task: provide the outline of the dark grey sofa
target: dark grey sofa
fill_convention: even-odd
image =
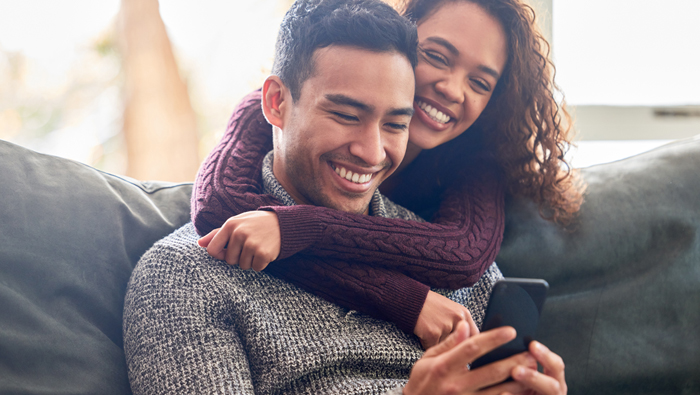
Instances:
[[[540,339],[565,358],[571,394],[627,393],[632,394],[700,393],[700,202],[700,140],[681,141],[624,161],[585,169],[584,175],[590,187],[576,231],[567,233],[538,218],[536,207],[524,200],[509,201],[505,242],[497,260],[506,276],[545,277],[552,287],[541,325]],[[145,183],[107,174],[76,162],[36,153],[0,140],[0,384],[0,394],[130,394],[122,348],[121,319],[124,291],[131,271],[141,254],[152,244],[189,220],[190,184]]]

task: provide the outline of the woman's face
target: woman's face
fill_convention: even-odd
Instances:
[[[472,125],[484,109],[490,99],[507,61],[507,38],[500,23],[479,6],[469,2],[452,2],[444,5],[431,15],[418,23],[419,62],[415,70],[416,80],[415,113],[410,124],[410,142],[422,149],[431,149],[456,137]]]

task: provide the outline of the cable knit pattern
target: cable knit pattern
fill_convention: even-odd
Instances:
[[[135,395],[157,394],[365,394],[398,393],[407,380],[412,366],[423,354],[416,337],[402,332],[394,325],[336,305],[263,272],[245,271],[212,258],[197,243],[198,236],[191,222],[154,245],[140,260],[133,272],[126,292],[124,318],[124,347],[131,386]],[[474,287],[442,292],[446,296],[468,307],[479,326],[493,285],[502,275],[494,263]]]
[[[262,193],[261,171],[264,154],[272,148],[271,127],[263,117],[260,105],[261,95],[259,90],[248,95],[236,109],[229,123],[227,133],[200,168],[192,195],[192,220],[199,233],[203,235],[220,226],[231,216],[247,211],[262,209],[275,211],[279,218],[281,234],[281,253],[273,273],[332,301],[394,322],[410,333],[421,309],[428,288],[410,281],[406,276],[432,287],[456,289],[474,284],[493,261],[499,250],[504,228],[504,188],[490,173],[480,174],[462,185],[460,190],[449,191],[444,198],[434,223],[417,224],[402,220],[354,215],[323,207],[307,206],[284,206],[276,198]],[[397,293],[369,293],[376,278],[391,282]],[[305,265],[304,278],[295,275],[294,262]],[[357,277],[350,277],[345,268],[356,265],[361,268],[353,272]],[[416,302],[402,309],[397,308],[406,301]],[[361,305],[365,301],[377,301],[376,305]]]

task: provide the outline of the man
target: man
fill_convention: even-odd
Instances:
[[[144,255],[132,275],[125,303],[124,322],[125,349],[132,388],[135,394],[164,393],[379,393],[439,393],[444,389],[478,390],[499,383],[511,375],[525,381],[502,384],[487,390],[519,392],[524,384],[538,389],[535,356],[547,369],[554,355],[545,350],[536,350],[469,372],[465,365],[494,347],[513,339],[512,329],[504,329],[466,339],[470,334],[463,322],[446,341],[432,348],[423,359],[420,344],[392,324],[340,307],[263,272],[245,271],[212,258],[197,244],[198,236],[190,223],[158,243]],[[274,128],[274,150],[266,157],[262,175],[265,191],[286,204],[314,204],[351,212],[418,220],[416,216],[387,200],[377,192],[377,186],[396,169],[404,156],[414,95],[415,29],[389,7],[373,0],[298,1],[286,16],[281,28],[275,71],[263,84],[263,112]],[[494,265],[474,288],[487,289],[501,274]],[[466,304],[471,289],[449,295]],[[340,168],[358,175],[358,182],[337,175]],[[323,32],[301,40],[298,31],[312,32]],[[300,58],[280,54],[300,52]]]

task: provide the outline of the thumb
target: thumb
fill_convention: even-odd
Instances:
[[[466,322],[462,320],[457,325],[454,329],[452,333],[444,340],[436,345],[432,347],[425,352],[424,357],[434,357],[438,355],[442,354],[452,349],[459,344],[465,340],[469,337],[469,329]]]

